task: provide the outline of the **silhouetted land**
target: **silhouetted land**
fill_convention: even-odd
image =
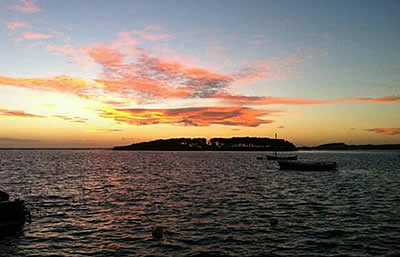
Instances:
[[[344,143],[328,143],[330,144],[325,144],[317,146],[311,147],[306,147],[306,146],[296,148],[299,150],[400,150],[400,144],[392,144],[374,145],[370,144],[364,145],[348,145]]]
[[[146,142],[138,143],[126,146],[117,146],[112,149],[115,150],[150,150],[173,151],[296,151],[296,146],[292,143],[282,139],[275,139],[255,137],[235,137],[231,138],[213,138],[209,140],[205,138],[184,138],[162,139]]]
[[[65,148],[61,147],[55,148],[37,147],[0,147],[0,150],[110,150],[110,148]]]

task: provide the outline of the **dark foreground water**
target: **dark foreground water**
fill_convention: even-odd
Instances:
[[[266,154],[251,152],[136,152],[45,150],[25,151],[0,151],[0,188],[9,192],[11,196],[25,199],[32,207],[32,221],[15,233],[0,236],[0,256],[343,256],[386,256],[400,252],[400,157],[395,152],[298,152],[301,160],[333,160],[339,163],[339,172],[297,172],[279,171],[276,162],[260,161],[255,158]],[[165,230],[163,240],[152,239],[150,229],[155,226],[163,226]],[[278,221],[277,225],[271,225],[272,220]]]

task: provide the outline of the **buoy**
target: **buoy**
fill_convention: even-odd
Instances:
[[[162,238],[163,236],[163,228],[159,226],[156,227],[152,229],[152,234],[153,238]]]

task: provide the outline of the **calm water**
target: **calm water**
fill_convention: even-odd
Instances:
[[[8,192],[15,198],[22,198],[32,205],[32,220],[19,231],[0,238],[0,256],[343,256],[383,256],[400,251],[400,156],[393,152],[298,152],[299,158],[306,160],[333,160],[339,163],[339,172],[280,172],[276,163],[255,159],[266,153],[244,152],[136,152],[45,150],[25,151],[0,151],[0,188]],[[158,225],[166,229],[162,240],[152,239],[151,228]],[[271,225],[271,220],[278,220],[278,225]]]

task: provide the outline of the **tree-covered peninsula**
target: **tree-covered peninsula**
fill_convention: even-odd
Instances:
[[[260,137],[234,137],[232,138],[212,138],[208,140],[205,138],[182,138],[162,139],[146,142],[137,143],[126,146],[117,146],[112,149],[114,150],[149,150],[158,151],[156,150],[165,151],[292,151],[296,150],[296,146],[292,143],[283,139],[275,139]]]

